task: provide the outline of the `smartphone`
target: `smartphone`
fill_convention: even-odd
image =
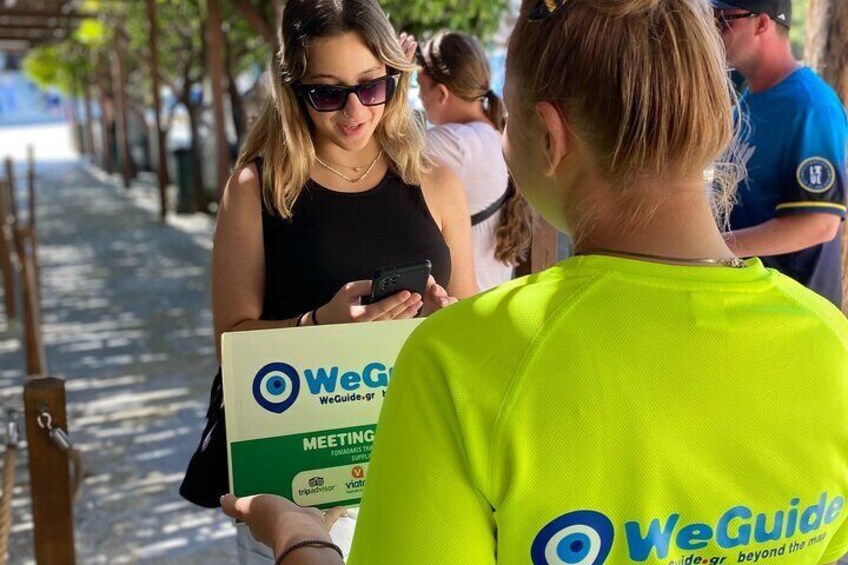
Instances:
[[[404,290],[424,296],[432,266],[429,259],[405,265],[381,268],[375,271],[372,280],[372,291],[370,297],[363,297],[362,304],[368,304],[379,301]]]

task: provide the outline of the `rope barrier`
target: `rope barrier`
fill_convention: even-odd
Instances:
[[[6,565],[8,558],[8,544],[11,527],[11,507],[15,478],[15,469],[19,437],[17,425],[12,416],[8,422],[6,438],[6,450],[4,460],[4,466],[2,500],[0,504],[0,565]]]

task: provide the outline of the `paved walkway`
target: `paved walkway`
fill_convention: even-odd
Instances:
[[[152,182],[135,184],[129,192],[72,157],[67,148],[68,132],[61,126],[24,129],[0,128],[0,157],[11,151],[20,159],[28,137],[37,140],[38,209],[37,220],[43,301],[43,326],[50,370],[66,378],[71,439],[81,449],[87,469],[82,496],[75,506],[77,562],[84,564],[117,563],[234,563],[236,554],[233,526],[217,512],[198,509],[180,499],[177,490],[186,463],[198,439],[214,365],[209,284],[212,220],[204,216],[175,217],[163,226],[156,216],[156,190]],[[15,492],[10,564],[33,563],[32,529],[25,456],[21,458]],[[17,333],[0,333],[0,408],[20,407],[24,359]]]

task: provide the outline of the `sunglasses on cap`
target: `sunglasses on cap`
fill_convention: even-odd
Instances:
[[[344,108],[350,95],[355,94],[362,105],[370,107],[382,105],[390,101],[395,92],[398,80],[398,74],[390,74],[379,78],[367,81],[355,86],[347,86],[316,84],[295,84],[293,88],[298,96],[310,105],[317,112],[329,112],[338,111]]]

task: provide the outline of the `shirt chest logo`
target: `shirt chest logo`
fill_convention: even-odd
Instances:
[[[815,194],[825,193],[834,186],[836,179],[836,171],[834,165],[827,159],[820,157],[812,157],[802,162],[798,168],[796,176],[798,184],[806,191]]]

